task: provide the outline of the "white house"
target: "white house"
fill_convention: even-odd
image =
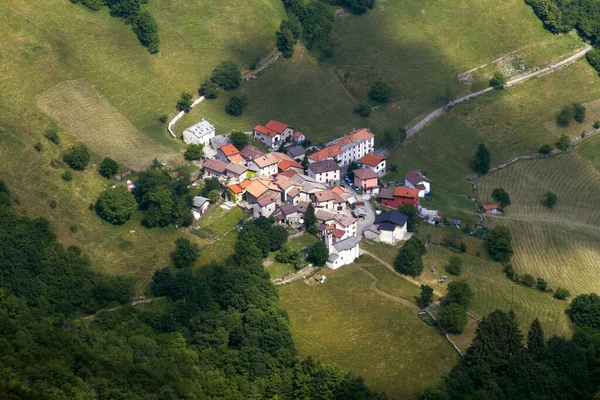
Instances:
[[[294,141],[298,144],[300,144],[304,142],[306,138],[305,139],[305,135],[300,132],[296,131],[293,136],[294,136]]]
[[[264,177],[269,177],[278,174],[278,165],[279,159],[271,154],[273,153],[269,153],[265,155],[248,162],[248,168],[252,170],[257,172],[257,176]]]
[[[376,173],[380,177],[386,174],[386,159],[382,157],[372,154],[368,154],[360,159],[359,164],[362,168],[366,168],[370,169]]]
[[[274,213],[277,207],[277,196],[270,194],[265,194],[258,199],[257,203],[260,208],[260,215],[268,218]]]
[[[262,143],[269,148],[275,149],[278,148],[281,142],[281,135],[278,133],[261,125],[256,125],[253,130],[253,133],[256,139]]]
[[[327,184],[333,186],[339,185],[340,181],[340,167],[335,161],[331,160],[325,160],[312,163],[308,166],[308,176],[314,179],[318,182]]]
[[[210,139],[215,137],[215,127],[203,118],[202,121],[196,124],[185,129],[183,133],[183,139],[186,144],[201,144],[205,146],[209,146]]]
[[[405,215],[395,210],[382,213],[376,217],[374,224],[369,229],[364,232],[365,238],[394,245],[399,241],[404,240],[407,236],[407,225],[408,217]]]
[[[342,266],[350,264],[356,260],[360,255],[360,247],[359,249],[360,238],[356,237],[352,237],[333,243],[333,236],[331,233],[327,233],[324,238],[327,247],[329,252],[329,256],[326,262],[327,266],[332,269],[336,269]]]
[[[431,189],[431,181],[426,177],[419,171],[410,171],[405,174],[404,179],[404,186],[411,188],[415,188],[419,189],[419,198],[425,197],[426,194],[430,193]]]
[[[331,142],[327,143],[327,146],[338,146],[341,151],[341,155],[339,156],[340,162],[340,166],[344,167],[355,161],[358,161],[366,155],[374,151],[374,134],[370,132],[370,130],[366,128],[361,128]]]
[[[195,219],[199,219],[207,210],[209,206],[210,203],[208,198],[200,196],[195,196],[193,199],[193,207],[192,211]]]
[[[267,128],[278,133],[281,137],[281,141],[285,141],[287,142],[292,140],[295,132],[294,128],[286,124],[276,120],[271,120],[264,126]]]

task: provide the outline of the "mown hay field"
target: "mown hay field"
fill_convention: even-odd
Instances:
[[[491,225],[505,225],[511,230],[515,252],[512,262],[518,273],[526,273],[546,279],[553,287],[565,287],[575,294],[600,291],[600,172],[576,152],[572,152],[547,159],[521,161],[478,180],[478,190],[480,201],[490,201],[490,195],[493,188],[502,187],[509,193],[512,202],[503,216],[485,218],[485,223]],[[548,190],[558,195],[558,204],[550,210],[541,204],[541,199]],[[586,148],[587,142],[582,144],[582,149]]]
[[[418,318],[414,309],[381,296],[371,290],[372,279],[359,268],[361,264],[352,264],[334,271],[327,271],[327,281],[317,286],[310,286],[302,280],[279,288],[280,300],[288,312],[295,346],[302,356],[311,356],[322,361],[338,363],[345,372],[349,370],[364,377],[367,385],[372,389],[386,392],[391,399],[416,399],[425,388],[437,385],[457,362],[459,357],[436,328],[427,325]]]

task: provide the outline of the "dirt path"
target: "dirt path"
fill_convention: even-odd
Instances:
[[[377,293],[379,295],[387,298],[391,300],[409,307],[414,311],[418,312],[420,310],[418,306],[411,302],[405,299],[391,294],[383,290],[378,287],[379,282],[379,278],[378,278],[373,274],[369,271],[361,267],[360,270],[372,279],[372,283],[370,289]]]
[[[136,306],[142,304],[152,303],[152,302],[166,298],[167,297],[162,296],[162,297],[145,298],[143,299],[135,300],[128,304],[126,305]],[[95,314],[91,314],[82,318],[84,320],[94,320],[97,316],[96,312]],[[124,305],[123,305],[104,310],[101,311],[108,311],[110,312],[115,311],[124,307],[126,306]]]

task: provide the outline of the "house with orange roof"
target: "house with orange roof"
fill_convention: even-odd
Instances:
[[[342,152],[339,156],[339,163],[342,167],[346,166],[355,161],[359,160],[366,155],[374,151],[374,134],[367,128],[360,128],[362,129],[355,130],[344,136],[326,144],[328,146],[338,146]]]
[[[244,193],[245,193],[245,189],[239,184],[234,184],[227,186],[225,189],[226,194],[229,200],[234,202],[235,203],[239,202],[242,198]]]
[[[293,136],[294,137],[294,141],[298,144],[302,144],[305,140],[305,135],[300,132],[296,131]]]
[[[285,171],[292,170],[300,174],[304,173],[304,169],[303,169],[302,165],[295,161],[285,160],[278,162],[278,167],[279,171],[283,172]]]
[[[234,146],[230,143],[225,145],[218,148],[216,154],[214,158],[226,163],[236,163],[243,164],[245,160],[243,158],[240,154],[239,150]]]
[[[281,143],[291,140],[294,134],[294,128],[276,120],[270,120],[265,126],[261,125],[256,125],[253,130],[254,137],[268,147],[274,149],[279,147]]]
[[[267,128],[276,132],[281,135],[281,141],[291,141],[295,132],[294,128],[286,124],[276,120],[271,120],[264,126]]]
[[[372,154],[368,154],[361,158],[358,163],[361,168],[367,168],[373,170],[380,177],[386,174],[386,158]]]
[[[388,187],[380,190],[379,194],[380,202],[388,207],[397,208],[402,205],[407,204],[411,204],[415,207],[419,207],[419,189],[414,188],[402,187]]]
[[[342,151],[340,147],[336,145],[328,146],[323,149],[308,156],[309,163],[312,163],[327,160],[337,160],[342,153]]]
[[[251,170],[256,171],[257,176],[264,177],[269,177],[278,173],[278,164],[281,159],[269,152],[268,154],[248,162],[248,168]]]

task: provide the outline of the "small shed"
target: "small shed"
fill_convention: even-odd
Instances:
[[[206,212],[210,204],[210,202],[208,198],[201,196],[195,196],[193,199],[193,209],[195,217],[197,212],[198,216],[199,215],[197,219]]]

